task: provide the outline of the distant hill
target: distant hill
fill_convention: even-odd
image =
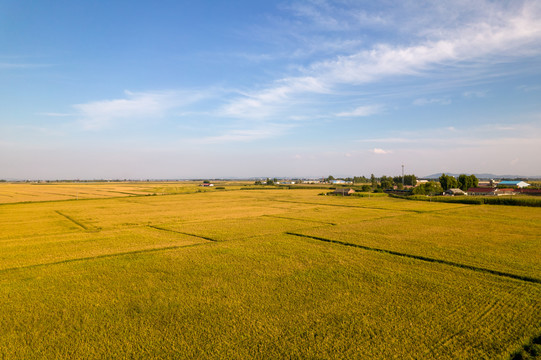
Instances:
[[[534,176],[512,175],[500,175],[485,173],[482,173],[478,174],[473,174],[479,179],[522,179],[520,180],[529,179],[541,179],[541,176]],[[420,177],[423,179],[437,179],[443,174],[441,173],[435,173],[437,174],[433,174],[426,176]],[[453,176],[457,178],[461,174],[455,173],[444,173],[447,175]],[[471,174],[467,173],[465,174],[469,175]]]

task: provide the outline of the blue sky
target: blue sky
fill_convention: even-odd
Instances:
[[[541,2],[535,1],[221,1],[56,1],[0,0],[0,178],[58,179],[139,178],[201,178],[269,176],[303,177],[371,175],[399,175],[401,170],[421,176],[439,172],[541,175]]]

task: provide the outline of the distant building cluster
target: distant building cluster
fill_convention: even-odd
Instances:
[[[465,192],[459,189],[450,189],[445,192],[445,195],[449,195],[453,196],[458,195],[483,196],[491,196],[514,195],[520,194],[541,195],[541,189],[527,189],[527,187],[531,185],[522,180],[508,181],[507,180],[498,182],[492,180],[488,182],[480,182],[478,187],[474,187],[470,188]]]

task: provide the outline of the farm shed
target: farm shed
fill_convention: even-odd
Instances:
[[[340,189],[336,189],[332,194],[344,196],[348,196],[355,192],[356,191],[350,188],[338,188]]]

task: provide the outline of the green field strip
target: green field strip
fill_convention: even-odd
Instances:
[[[164,231],[186,235],[199,238],[213,242],[217,242],[220,240],[218,240],[203,236],[179,231],[165,228],[151,225],[148,225],[148,227],[154,229],[162,231]]]
[[[61,216],[75,224],[83,229],[87,231],[98,231],[98,229],[92,226],[88,226],[79,221],[76,220],[72,217],[59,211],[55,210],[56,213]]]
[[[489,273],[493,275],[515,279],[533,283],[541,284],[541,279],[525,276],[489,269],[445,260],[410,254],[389,250],[371,247],[363,245],[350,243],[337,240],[328,239],[320,237],[291,232],[285,232],[285,234],[331,243],[352,247],[359,248],[365,250],[379,252],[423,261],[442,264],[465,269],[481,272]]]

